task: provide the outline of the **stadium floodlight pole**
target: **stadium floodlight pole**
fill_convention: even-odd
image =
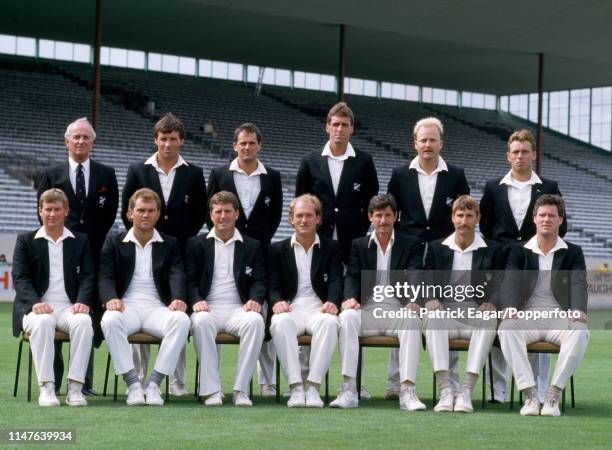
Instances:
[[[543,151],[542,142],[542,137],[543,129],[542,125],[543,121],[543,82],[544,60],[544,54],[539,52],[539,62],[538,85],[538,117],[536,141],[536,173],[541,176],[541,156]]]
[[[100,103],[101,80],[100,65],[100,54],[101,42],[102,22],[103,0],[96,0],[96,19],[95,32],[94,61],[94,92],[93,101],[92,124],[96,132],[98,132],[99,123]]]
[[[338,101],[344,101],[344,84],[346,64],[346,25],[342,24],[340,26],[339,58],[338,81]]]

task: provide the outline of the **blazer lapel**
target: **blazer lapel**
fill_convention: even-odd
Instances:
[[[531,197],[529,207],[528,207],[522,222],[521,230],[521,234],[529,222],[532,221],[533,209],[534,204],[537,199],[541,194],[542,190],[541,191],[542,185],[541,183],[537,183],[532,185],[531,192]]]
[[[355,183],[355,178],[351,175],[357,162],[355,157],[348,157],[344,162],[339,181],[338,188],[337,192],[339,193],[345,189],[345,185],[353,180],[353,186],[348,185],[347,189],[351,189],[356,190],[362,188],[356,185],[361,184],[356,182]]]
[[[160,197],[162,205],[162,210],[165,210],[167,206],[164,198],[163,193],[159,179],[159,175],[158,175],[157,170],[153,165],[149,164],[145,164],[145,177],[147,181],[147,185],[152,187],[152,188]],[[175,177],[175,186],[178,177]],[[173,188],[174,191],[174,185]]]
[[[472,257],[472,271],[476,271],[480,270],[483,260],[485,254],[487,250],[486,246],[485,248],[481,247],[474,251]]]
[[[266,200],[266,197],[270,191],[270,176],[267,174],[260,174],[260,191],[254,205],[253,210],[255,210],[262,207]]]
[[[238,284],[239,276],[243,266],[244,254],[244,245],[242,241],[235,241],[234,246],[234,256],[233,267],[234,277],[238,288]]]
[[[390,270],[400,270],[404,268],[399,267],[402,256],[404,252],[404,250],[403,246],[397,245],[397,241],[396,241],[391,249],[391,253]]]
[[[311,271],[310,275],[311,281],[314,287],[314,281],[319,270],[321,262],[322,256],[320,246],[321,245],[313,244],[313,251],[311,265]]]
[[[43,270],[44,279],[42,280],[45,287],[45,292],[48,287],[48,283],[50,270],[48,242],[45,238],[39,238],[38,239],[34,239],[38,254],[40,255],[40,260],[42,264]]]
[[[448,192],[447,185],[449,182],[448,175],[448,171],[442,171],[437,173],[436,185],[434,190],[434,194],[430,211],[429,217],[435,217],[434,215],[440,204],[446,201],[444,197],[444,193]]]
[[[96,195],[99,181],[98,176],[98,171],[94,169],[94,163],[90,158],[89,172],[90,170],[89,179],[89,183],[87,195],[84,209],[90,209],[95,207]]]
[[[407,192],[412,192],[415,194],[413,198],[413,202],[417,212],[421,217],[421,222],[426,222],[427,220],[423,203],[420,193],[420,190],[418,180],[418,172],[414,169],[408,169],[408,187]]]
[[[182,165],[177,168],[176,169],[174,181],[171,190],[168,200],[168,204],[175,202],[175,197],[179,197],[177,201],[180,202],[186,201],[186,203],[189,203],[188,190],[182,188],[186,182],[187,174],[187,166]],[[185,198],[180,198],[181,195],[185,195]]]
[[[122,244],[120,247],[120,251],[122,255],[122,260],[127,262],[125,267],[126,273],[125,280],[126,278],[126,291],[132,279],[135,269],[135,244],[132,242],[122,242]]]
[[[228,165],[227,167],[227,171],[224,172],[224,176],[227,177],[225,181],[226,182],[221,184],[229,187],[229,192],[231,192],[237,197],[235,198],[241,199],[237,191],[236,185],[234,179],[234,172],[230,170]],[[247,218],[245,213],[241,202],[239,200],[239,221],[245,223],[247,222]]]
[[[205,272],[203,275],[203,277],[209,285],[209,289],[212,282],[214,268],[215,254],[215,240],[212,238],[207,238],[203,235],[203,241],[205,260]]]
[[[377,270],[377,253],[378,247],[375,242],[370,242],[368,239],[366,242],[367,249],[366,247],[367,266],[365,270]]]
[[[327,162],[327,157],[321,156],[319,158],[319,168],[323,177],[323,179],[327,185],[330,192],[335,196],[333,188],[333,184],[331,179],[331,175],[329,169],[328,160]]]
[[[297,267],[293,248],[291,245],[290,240],[288,240],[282,253],[283,257],[283,269],[287,269],[289,271],[289,275],[291,282],[291,284],[297,287],[298,279]]]
[[[74,247],[75,241],[71,238],[67,238],[63,240],[62,254],[63,264],[64,284],[68,295],[69,293],[68,287],[71,279],[71,275],[73,266],[76,262],[73,263],[72,258],[74,251]]]

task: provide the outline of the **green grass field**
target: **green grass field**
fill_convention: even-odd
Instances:
[[[373,400],[363,401],[358,409],[342,411],[326,407],[320,410],[288,409],[285,404],[277,405],[273,399],[263,399],[256,395],[253,408],[236,408],[231,405],[232,375],[236,352],[235,346],[226,346],[223,352],[222,373],[227,404],[220,408],[207,408],[197,403],[194,397],[172,399],[163,408],[143,407],[127,407],[124,402],[125,387],[121,381],[119,402],[114,403],[111,396],[92,398],[88,408],[73,408],[63,405],[59,408],[40,408],[36,401],[38,393],[35,386],[31,403],[26,402],[27,359],[22,360],[22,374],[17,398],[12,397],[18,342],[11,334],[11,304],[1,303],[0,311],[0,429],[37,429],[68,428],[76,430],[77,446],[101,448],[181,448],[185,447],[246,448],[420,448],[612,448],[612,333],[608,331],[593,331],[587,353],[575,377],[577,401],[576,409],[568,408],[561,418],[521,417],[516,409],[511,411],[508,404],[488,406],[483,412],[480,407],[480,383],[476,388],[474,401],[475,413],[470,415],[439,413],[432,412],[432,379],[430,365],[426,354],[422,351],[417,388],[419,396],[427,405],[428,412],[410,413],[399,410],[398,403],[383,400],[386,378],[387,349],[366,349],[365,384],[373,395]],[[102,393],[106,350],[104,346],[96,352],[95,388]],[[331,391],[335,395],[340,379],[337,357],[334,357],[330,373]],[[191,346],[188,355],[188,387],[193,389],[194,354]]]

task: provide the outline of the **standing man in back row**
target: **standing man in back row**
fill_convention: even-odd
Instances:
[[[280,223],[282,215],[283,196],[280,172],[260,162],[258,156],[262,146],[262,133],[254,123],[243,123],[234,131],[233,146],[237,156],[231,163],[213,168],[209,176],[208,193],[208,201],[218,192],[225,191],[233,193],[239,199],[239,215],[235,226],[241,234],[259,241],[265,258],[271,241]],[[275,353],[273,344],[268,341],[263,344],[259,359],[258,378],[262,395],[271,396],[276,395],[274,373]],[[207,223],[210,230],[213,226],[212,221],[209,216]],[[268,309],[264,305],[264,315]]]
[[[145,187],[154,191],[161,198],[161,213],[156,225],[156,229],[177,239],[184,257],[187,242],[189,238],[196,235],[204,224],[206,213],[206,187],[202,168],[185,161],[180,154],[180,149],[184,142],[184,124],[171,113],[167,113],[154,125],[154,141],[157,148],[157,152],[143,162],[133,163],[129,167],[122,195],[122,219],[127,230],[132,226],[127,216],[129,201],[134,192]],[[184,378],[185,352],[183,348],[176,371],[170,382],[170,392],[174,395],[187,395]],[[143,378],[148,364],[148,347],[140,346],[141,353],[135,352],[135,356],[140,358],[140,371]]]
[[[483,196],[480,203],[481,214],[480,229],[484,237],[503,244],[507,253],[512,243],[522,244],[530,240],[536,233],[536,227],[532,219],[534,204],[539,197],[545,194],[561,195],[556,181],[540,178],[533,170],[532,165],[536,158],[536,145],[532,134],[529,130],[523,129],[512,133],[508,140],[506,157],[511,167],[510,171],[503,177],[490,180],[486,183]],[[492,354],[494,381],[494,400],[504,401],[506,392],[507,378],[507,366],[502,354],[498,347],[493,347]],[[529,358],[537,378],[537,388],[540,402],[543,402],[551,356],[547,354],[530,354]],[[559,232],[561,238],[565,235],[567,228],[566,220],[563,220]]]
[[[369,228],[368,205],[371,198],[378,193],[379,186],[377,173],[371,155],[361,150],[355,150],[349,141],[354,131],[354,114],[345,102],[339,102],[328,111],[326,129],[329,139],[322,151],[318,150],[312,151],[304,157],[297,174],[296,185],[296,197],[309,193],[320,199],[323,209],[322,225],[319,229],[319,234],[324,237],[333,238],[339,241],[343,263],[347,264],[353,239],[365,236]]]

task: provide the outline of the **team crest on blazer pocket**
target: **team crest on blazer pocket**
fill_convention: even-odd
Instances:
[[[184,203],[187,204],[189,203],[189,195],[185,195],[184,199]]]
[[[353,186],[354,191],[359,192],[361,187],[361,183],[354,183]]]
[[[269,207],[271,200],[272,199],[268,196],[266,196],[264,200],[265,206],[268,207]]]
[[[81,273],[80,272],[80,266],[76,266],[76,267],[75,269],[77,274]]]
[[[253,268],[249,266],[246,266],[245,269],[245,274],[248,276],[252,276]]]
[[[328,275],[329,274],[325,273],[323,275],[323,281],[326,282],[328,281]]]
[[[103,195],[98,198],[99,207],[102,208],[103,208],[106,202],[106,196],[103,196]]]
[[[450,207],[452,204],[454,200],[452,196],[448,196],[446,199],[446,205]]]

